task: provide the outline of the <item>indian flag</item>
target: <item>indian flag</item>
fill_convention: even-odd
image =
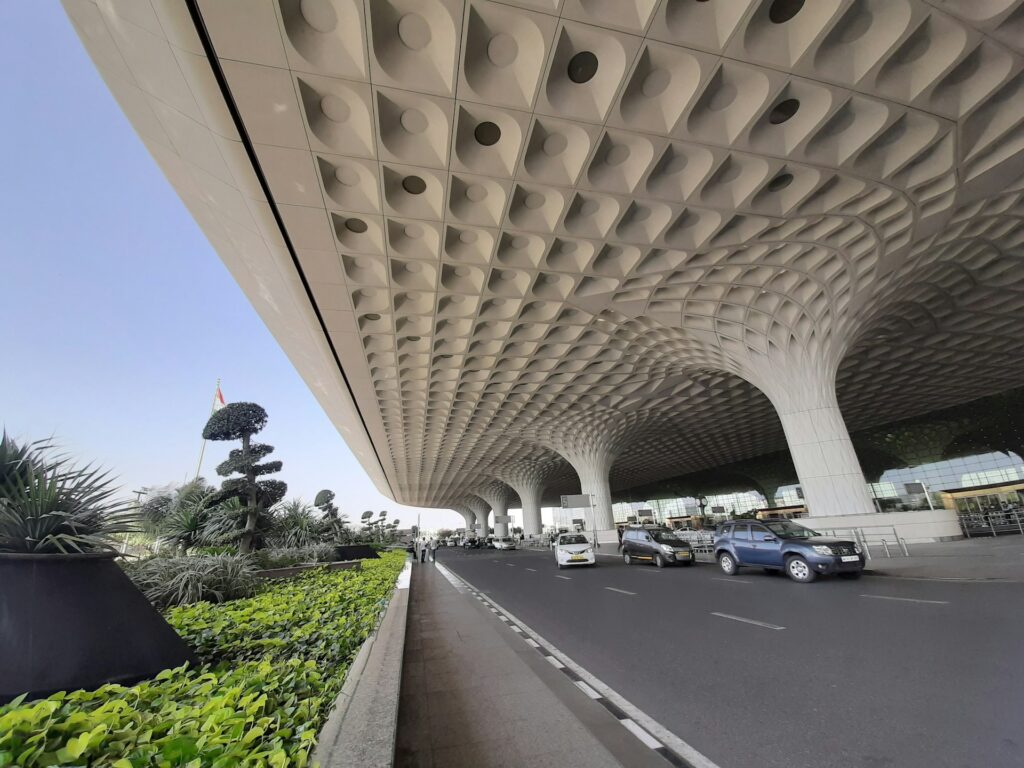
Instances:
[[[213,412],[219,411],[221,409],[226,406],[226,401],[222,393],[219,383],[218,383],[213,401]]]

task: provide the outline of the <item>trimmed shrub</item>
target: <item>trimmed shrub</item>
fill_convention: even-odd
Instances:
[[[300,564],[333,562],[338,559],[336,549],[333,545],[325,544],[319,544],[310,546],[278,548],[259,550],[252,555],[260,568],[265,569],[283,568]]]
[[[166,618],[199,653],[203,667],[168,670],[149,681],[130,687],[112,685],[88,692],[61,693],[33,703],[14,702],[0,708],[0,766],[107,765],[122,768],[177,766],[307,766],[320,729],[342,685],[350,662],[374,626],[405,560],[404,554],[392,554],[365,564],[362,571],[314,570],[296,579],[275,583],[257,596],[215,605],[207,602],[170,609]]]
[[[176,557],[156,557],[126,567],[126,571],[131,579],[154,605],[163,608],[205,601],[218,603],[250,596],[256,593],[260,583],[256,573],[256,566],[250,558],[233,555],[204,555]]]

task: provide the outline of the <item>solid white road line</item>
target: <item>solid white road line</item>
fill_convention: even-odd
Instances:
[[[717,612],[711,612],[711,615],[753,625],[772,630],[784,630],[785,627],[736,616]]]
[[[917,603],[930,604],[938,604],[945,605],[949,604],[948,601],[944,601],[920,599],[899,597],[879,595],[862,594],[861,597],[868,598]]]
[[[555,577],[560,579],[567,580],[571,580],[571,577],[556,575]]]
[[[586,695],[592,699],[597,699],[601,697],[601,695],[585,682],[580,680],[574,682]]]
[[[711,577],[711,580],[721,581],[726,583],[749,584],[754,582],[733,578]]]
[[[636,595],[637,593],[624,590],[612,587],[605,586],[604,589],[611,591],[627,595]]]
[[[656,749],[662,746],[660,742],[654,738],[632,720],[627,718],[619,722],[636,736],[643,744],[652,749]]]

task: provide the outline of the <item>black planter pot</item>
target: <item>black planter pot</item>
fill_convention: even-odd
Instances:
[[[116,564],[112,553],[65,555],[0,554],[0,704],[27,692],[34,699],[61,690],[92,689],[111,682],[130,684],[152,676],[165,669],[196,662],[193,652]]]
[[[380,556],[370,545],[361,544],[357,545],[340,545],[336,547],[337,557],[343,561],[378,558]]]

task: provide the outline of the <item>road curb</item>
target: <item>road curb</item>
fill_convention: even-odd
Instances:
[[[393,766],[408,608],[411,560],[407,558],[406,564],[396,581],[395,589],[377,627],[364,642],[348,671],[341,691],[336,699],[332,710],[319,735],[312,762],[324,768],[347,768],[354,765],[363,768],[389,768]]]

